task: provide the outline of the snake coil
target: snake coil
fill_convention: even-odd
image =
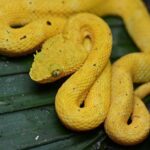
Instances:
[[[0,0],[0,7],[1,26],[0,35],[0,53],[4,55],[13,56],[20,56],[34,52],[40,44],[47,40],[44,44],[41,52],[36,54],[35,61],[32,66],[30,73],[31,78],[36,81],[42,83],[52,82],[60,78],[78,70],[59,90],[56,99],[56,109],[59,117],[66,126],[74,130],[89,130],[96,127],[103,122],[106,116],[111,98],[111,106],[105,124],[105,128],[107,133],[111,139],[120,144],[127,145],[131,145],[139,143],[145,139],[149,133],[150,127],[150,115],[141,99],[149,93],[149,83],[145,84],[138,89],[134,93],[133,88],[133,82],[141,83],[150,82],[150,54],[148,54],[150,50],[150,17],[141,0],[137,0],[133,1],[129,0],[108,0],[107,3],[103,0],[81,0],[57,0],[53,1],[45,0],[46,1],[38,0],[16,0],[10,3],[9,0]],[[100,16],[109,15],[119,15],[123,20],[129,33],[137,45],[143,53],[127,55],[116,62],[112,68],[112,86],[110,90],[110,68],[109,59],[111,48],[111,35],[108,26],[100,19],[93,15],[87,14],[72,15],[83,12],[90,12]],[[133,121],[129,124],[127,122],[130,116]],[[84,101],[84,108],[79,107]],[[17,24],[22,28],[15,28]],[[60,53],[65,54],[63,59]],[[49,37],[54,37],[49,39]]]

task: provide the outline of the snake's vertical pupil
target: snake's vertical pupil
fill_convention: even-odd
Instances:
[[[57,69],[53,71],[52,71],[51,75],[53,76],[51,77],[57,77],[61,74],[61,70]]]

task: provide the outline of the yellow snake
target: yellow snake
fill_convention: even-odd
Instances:
[[[140,99],[150,93],[150,85],[146,84],[142,86],[134,93],[133,87],[133,83],[140,83],[149,82],[150,80],[150,54],[142,53],[137,53],[133,54],[130,54],[123,57],[113,64],[112,71],[111,97],[111,104],[107,118],[105,122],[105,126],[106,132],[109,136],[112,139],[116,142],[120,144],[127,145],[131,145],[136,144],[143,141],[149,134],[150,130],[150,115],[144,104]],[[128,120],[131,117],[132,122],[128,124]]]
[[[69,128],[80,131],[89,130],[98,126],[103,122],[106,117],[109,108],[110,94],[110,69],[109,58],[111,50],[112,42],[111,32],[107,25],[104,21],[97,17],[93,15],[87,14],[79,14],[69,19],[68,23],[66,26],[65,35],[67,38],[67,40],[71,40],[75,43],[79,42],[82,46],[82,42],[86,36],[87,33],[91,41],[91,49],[89,54],[82,67],[66,81],[58,91],[56,96],[56,100],[55,105],[57,113],[62,122]],[[84,101],[84,106],[82,109],[80,106]],[[73,36],[73,39],[70,38]],[[76,49],[77,48],[75,44]],[[84,44],[83,47],[84,49]]]
[[[65,0],[20,0],[11,1],[9,0],[0,0],[0,16],[1,20],[0,29],[1,27],[0,34],[0,54],[11,56],[18,56],[23,55],[34,52],[40,44],[44,42],[48,38],[61,32],[65,25],[67,17],[75,13],[82,12],[89,12],[94,13],[100,16],[109,15],[117,15],[121,17],[124,21],[127,29],[130,34],[140,49],[145,51],[149,51],[150,47],[149,43],[150,39],[149,35],[150,31],[149,25],[150,23],[149,15],[147,11],[144,6],[143,2],[140,0],[133,0],[135,1],[127,0],[120,0],[122,1],[114,0],[107,0],[107,2],[104,0],[69,0],[71,1]],[[23,27],[19,28],[15,28],[13,27],[18,25]]]
[[[135,94],[137,96],[140,98],[143,98],[149,94],[150,94],[150,82],[146,83],[136,89]]]
[[[86,11],[94,13],[100,16],[105,15],[117,15],[122,17],[128,30],[128,31],[140,49],[145,52],[148,52],[150,47],[149,43],[150,39],[150,19],[148,13],[143,4],[140,0],[130,1],[132,0],[124,0],[120,1],[116,0],[110,0],[106,3],[104,0],[94,1],[91,0],[85,1],[70,0],[72,1],[61,0],[51,1],[45,0],[44,2],[40,0],[30,1],[32,0],[23,0],[21,1],[17,0],[11,3],[6,0],[1,0],[0,3],[1,10],[0,11],[0,16],[2,21],[0,35],[0,53],[5,55],[16,56],[27,54],[33,52],[35,48],[49,37],[59,33],[63,31],[65,26],[64,36],[61,34],[49,40],[49,44],[45,43],[45,47],[49,46],[57,39],[63,44],[64,41],[72,48],[76,39],[81,37],[71,36],[76,38],[72,39],[68,32],[66,27],[65,27],[68,17],[74,13]],[[71,77],[67,83],[65,83],[59,91],[56,100],[56,107],[59,116],[63,123],[68,127],[75,130],[88,130],[97,126],[105,119],[109,105],[109,89],[108,94],[103,96],[97,92],[97,85],[103,94],[107,91],[103,89],[110,88],[110,82],[109,77],[110,75],[109,64],[107,64],[109,56],[109,51],[107,57],[102,60],[100,55],[95,51],[94,47],[102,46],[102,42],[97,42],[101,45],[98,45],[92,41],[94,39],[89,33],[94,34],[88,27],[83,33],[81,40],[82,39],[86,38],[82,45],[85,41],[85,49],[92,49],[88,57],[86,52],[80,46],[76,46],[83,52],[83,57],[77,57],[78,51],[75,57],[77,61],[72,64],[72,60],[68,59],[64,64],[68,65],[70,70],[64,71],[62,66],[57,64],[50,66],[48,71],[44,72],[40,72],[40,69],[33,71],[33,67],[30,74],[33,80],[44,83],[53,81],[59,79],[60,75],[64,76],[78,69],[87,56],[85,63],[77,73]],[[125,84],[128,92],[130,91],[129,97],[130,99],[123,101],[123,107],[127,112],[124,117],[120,116],[118,120],[110,115],[114,113],[115,109],[120,111],[120,106],[118,107],[114,104],[120,100],[114,100],[112,91],[112,105],[105,124],[106,131],[110,137],[116,142],[120,144],[129,145],[139,143],[148,135],[149,129],[149,122],[142,125],[140,121],[134,117],[134,114],[143,114],[145,120],[150,118],[142,102],[135,95],[135,105],[132,100],[133,94],[131,82]],[[128,68],[122,68],[121,72],[125,70],[125,74],[128,73],[127,79],[132,77],[132,72],[135,76],[133,81],[138,82],[144,82],[149,81],[149,69],[147,67],[149,55],[143,54],[139,56],[134,55],[132,56],[127,56],[127,62],[129,59],[130,65],[128,66],[123,66]],[[109,125],[115,120],[123,125],[123,128],[127,130],[127,134],[123,129]],[[135,113],[133,113],[133,124],[127,126],[127,121],[132,112],[132,107],[134,106]],[[140,125],[130,133],[133,135],[139,131],[143,130],[139,136],[132,136],[128,133],[135,127],[134,119]],[[102,103],[101,105],[105,105],[106,110],[99,105],[95,104],[100,103],[99,98],[92,102],[93,94],[101,97]],[[73,103],[70,103],[69,99],[65,99],[69,102],[70,109],[67,105],[68,112],[66,109],[66,105],[64,101],[66,96],[74,99]],[[89,122],[96,116],[90,115],[98,112],[94,110],[98,110],[100,116],[104,116],[95,121]],[[36,59],[41,61],[46,58],[47,51],[46,50],[43,56],[37,55]],[[143,72],[140,71],[142,64],[147,70],[146,77],[143,77]],[[122,90],[116,80],[115,82],[118,86],[116,92],[114,89],[114,96],[118,94],[117,90]],[[86,99],[83,109],[78,107],[84,98]],[[142,107],[141,112],[137,112],[136,102]],[[75,123],[70,117],[74,114],[69,114],[75,110]],[[24,27],[17,29],[12,28],[18,24],[24,26]],[[122,63],[126,59],[122,57],[116,64]],[[116,75],[120,73],[120,69],[115,69],[115,64],[112,70],[116,70]],[[78,89],[73,96],[69,90]],[[134,63],[130,58],[134,59],[141,64],[138,65]],[[91,108],[95,106],[95,109],[90,109],[91,113],[86,110],[86,107]],[[84,114],[90,114],[87,116],[83,116],[77,117],[81,114],[80,111]],[[59,55],[55,55],[54,62],[58,60]],[[147,64],[143,65],[142,61],[146,58]],[[98,69],[92,70],[93,76],[91,73],[90,67],[96,68]],[[134,71],[130,70],[133,66],[137,66]],[[67,38],[72,40],[73,42],[66,42]],[[67,54],[66,58],[72,55],[72,52]],[[91,75],[91,79],[86,79],[87,75]],[[88,87],[79,87],[84,83]],[[91,38],[92,46],[89,43],[89,37]],[[97,81],[96,78],[101,72],[101,75]],[[43,73],[46,73],[47,76],[43,78]],[[58,49],[58,46],[54,44],[54,48]],[[104,50],[105,49],[109,49],[105,44]],[[81,24],[84,23],[84,20],[81,19]],[[66,48],[68,53],[69,51],[68,46]],[[90,92],[86,90],[90,88],[91,86]],[[37,65],[41,65],[37,61]],[[95,61],[94,56],[97,56]],[[47,63],[50,60],[46,59]],[[106,72],[107,75],[102,75]],[[4,6],[5,3],[9,4]],[[102,66],[99,68],[96,66]],[[99,63],[98,59],[101,60]],[[105,43],[104,40],[101,41]],[[90,26],[92,28],[91,23]]]
[[[110,29],[107,25],[103,20],[96,16],[91,14],[82,13],[71,17],[67,23],[63,33],[54,37],[46,42],[43,46],[43,50],[36,55],[34,63],[30,72],[30,76],[40,83],[56,81],[60,77],[62,77],[77,70],[79,70],[68,79],[59,90],[56,97],[56,110],[59,117],[66,127],[80,131],[93,129],[98,126],[103,122],[106,117],[109,108],[110,98],[110,69],[109,58],[111,50],[112,42],[112,38]],[[91,47],[84,47],[84,40],[88,37],[91,42]],[[84,108],[79,107],[84,101]],[[45,80],[39,80],[41,76]],[[88,51],[90,48],[90,54]],[[81,66],[84,62],[84,64],[81,68]],[[87,58],[88,52],[89,54]]]
[[[133,100],[134,95],[132,82],[146,82],[150,81],[150,54],[142,53],[136,54],[131,54],[124,57],[117,61],[113,66],[112,86],[111,90],[112,94],[111,100],[112,104],[108,115],[105,124],[106,131],[110,138],[116,142],[123,145],[133,145],[141,142],[148,136],[150,128],[150,116],[144,104],[136,96]],[[103,28],[99,25],[97,28],[98,20],[91,19],[93,23],[89,22],[89,14],[81,14],[70,18],[63,33],[50,39],[44,44],[41,52],[37,54],[29,75],[36,81],[41,83],[52,82],[60,78],[77,70],[84,61],[88,53],[90,56],[95,40],[98,44],[101,40],[104,41],[102,36],[95,32]],[[88,130],[96,127],[105,120],[109,105],[110,74],[106,74],[106,70],[110,72],[110,67],[106,67],[102,74],[91,88],[89,84],[95,80],[90,67],[84,68],[86,62],[85,60],[82,71],[78,71],[70,78],[65,82],[59,90],[56,96],[56,110],[59,117],[66,127],[79,131]],[[128,125],[128,120],[132,112],[132,123]],[[149,86],[144,87],[145,92],[149,90]],[[94,61],[90,58],[90,64],[97,64],[91,61]],[[84,103],[84,107],[80,109],[80,104]],[[92,30],[89,28],[91,25],[94,26]],[[98,109],[93,108],[95,103]],[[89,44],[88,38],[92,40]],[[85,50],[84,51],[81,47],[82,45]],[[95,33],[96,36],[91,36]],[[91,58],[96,59],[96,56]],[[139,91],[143,94],[142,90]],[[89,49],[91,49],[89,53]]]

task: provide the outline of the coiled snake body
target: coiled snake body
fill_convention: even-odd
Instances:
[[[150,47],[149,43],[150,39],[149,35],[150,31],[149,25],[150,23],[149,15],[143,4],[141,0],[133,0],[135,1],[127,0],[120,0],[122,1],[114,0],[107,0],[107,4],[104,0],[81,0],[83,1],[77,0],[69,0],[71,1],[63,0],[54,0],[56,1],[48,0],[43,0],[45,1],[39,0],[16,0],[11,2],[8,0],[0,0],[0,16],[1,20],[0,41],[0,53],[4,55],[15,56],[23,55],[34,52],[37,46],[39,45],[49,37],[50,37],[61,32],[65,25],[67,17],[73,14],[81,12],[89,12],[94,13],[100,16],[109,15],[117,15],[121,17],[124,21],[128,31],[136,43],[142,51],[149,51]],[[12,27],[18,25],[24,26],[22,28],[16,29]]]
[[[62,87],[60,88],[56,97],[56,110],[59,116],[59,117],[66,126],[75,130],[81,131],[86,130],[97,127],[101,123],[103,122],[106,117],[108,111],[110,100],[110,95],[108,91],[110,91],[110,64],[108,63],[111,50],[112,43],[111,34],[110,30],[104,21],[95,16],[88,14],[80,14],[73,17],[68,21],[68,26],[67,24],[66,29],[68,40],[73,35],[75,41],[81,41],[87,36],[83,34],[86,32],[91,40],[92,46],[91,51],[84,64],[75,74],[70,77],[68,81],[64,83]],[[80,104],[84,102],[84,108],[80,108]],[[76,33],[70,32],[73,27]],[[84,17],[87,20],[83,20]],[[90,23],[89,20],[93,20]],[[99,40],[102,38],[104,40]]]
[[[144,87],[139,88],[141,89],[137,89],[136,94],[134,94],[133,87],[133,83],[142,83],[149,82],[150,80],[150,54],[142,53],[137,53],[133,54],[130,54],[123,57],[115,63],[113,64],[112,71],[111,97],[111,106],[105,122],[105,127],[106,131],[110,137],[118,143],[126,145],[135,144],[136,144],[142,141],[149,135],[150,127],[150,115],[146,107],[142,101],[141,99],[145,96],[150,93],[150,86],[146,84]],[[130,116],[132,121],[130,124],[127,123]]]
[[[110,0],[106,3],[104,0],[86,1],[73,0],[69,1],[65,0],[48,1],[34,0],[36,1],[26,0],[10,2],[6,0],[1,0],[0,3],[1,10],[0,11],[1,22],[0,41],[0,53],[4,55],[13,56],[25,55],[34,51],[36,47],[50,37],[54,36],[53,38],[48,40],[43,46],[42,52],[37,54],[30,73],[31,78],[36,81],[41,83],[52,82],[77,70],[78,70],[59,90],[56,99],[56,109],[59,117],[66,126],[74,130],[89,130],[96,127],[103,122],[106,117],[109,106],[110,98],[110,91],[111,91],[111,98],[112,102],[105,124],[106,131],[111,139],[120,144],[129,145],[136,144],[142,141],[149,134],[150,124],[149,113],[142,102],[139,99],[138,92],[135,92],[136,96],[134,94],[132,84],[134,82],[146,82],[150,81],[150,71],[149,67],[150,63],[149,54],[144,54],[145,53],[149,53],[150,45],[149,43],[150,39],[150,17],[141,0],[137,0],[133,1],[129,0],[124,0],[120,1],[116,0]],[[71,17],[70,16],[76,13],[85,11],[94,13],[100,16],[107,15],[120,15],[124,21],[129,33],[137,45],[144,53],[138,54],[132,54],[124,57],[113,65],[112,74],[112,89],[110,90],[110,70],[109,58],[111,49],[111,36],[109,28],[101,19],[89,14],[82,14]],[[132,123],[128,126],[127,121],[130,116],[132,112]],[[17,29],[12,27],[18,23],[24,27]],[[83,103],[83,99],[87,99],[84,102],[84,108],[80,108],[79,105]],[[62,55],[60,53],[64,53],[64,57],[62,60]],[[8,5],[3,6],[4,2],[8,4]],[[51,53],[53,56],[47,58]],[[125,64],[129,61],[129,65]]]
[[[89,130],[96,127],[103,122],[106,117],[108,110],[110,102],[110,75],[111,69],[109,61],[110,51],[111,53],[112,40],[111,33],[109,28],[103,20],[91,14],[79,14],[71,17],[66,25],[64,32],[60,35],[58,35],[53,38],[48,40],[43,46],[43,50],[36,55],[30,74],[32,78],[32,76],[41,83],[50,82],[57,80],[60,77],[64,76],[69,73],[74,72],[78,70],[70,79],[65,82],[58,92],[56,99],[56,109],[59,117],[66,126],[71,129],[81,131],[85,130]],[[91,42],[91,46],[84,45],[84,40],[87,36]],[[84,108],[80,108],[80,106],[84,101]],[[90,48],[90,53],[88,57],[88,51]],[[43,78],[43,80],[39,80],[39,78]],[[93,22],[89,22],[90,19]],[[51,55],[52,53],[57,55]],[[83,62],[85,64],[82,66]]]

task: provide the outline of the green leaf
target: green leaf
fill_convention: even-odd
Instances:
[[[27,56],[26,56],[18,58],[10,58],[2,56],[0,56],[0,76],[13,75],[13,74],[22,73],[26,73],[28,72],[33,60],[33,56],[31,55]]]
[[[126,147],[113,143],[106,135],[102,126],[92,131],[85,133],[76,133],[69,130],[64,127],[59,120],[55,112],[54,105],[54,101],[56,93],[58,89],[64,81],[64,79],[52,84],[40,85],[36,83],[31,80],[28,74],[30,68],[33,60],[33,55],[28,56],[19,58],[11,58],[0,56],[0,150],[11,150],[22,149],[45,150],[58,150],[62,149],[71,150],[122,150],[126,149]],[[116,17],[104,17],[110,26],[112,30],[113,36],[113,51],[111,57],[112,62],[124,55],[133,52],[138,51],[138,49],[132,40],[127,32],[121,19]],[[150,145],[150,137],[138,146],[128,147],[128,149],[139,150],[144,150],[149,149]],[[145,102],[150,109],[150,97],[146,97]]]

